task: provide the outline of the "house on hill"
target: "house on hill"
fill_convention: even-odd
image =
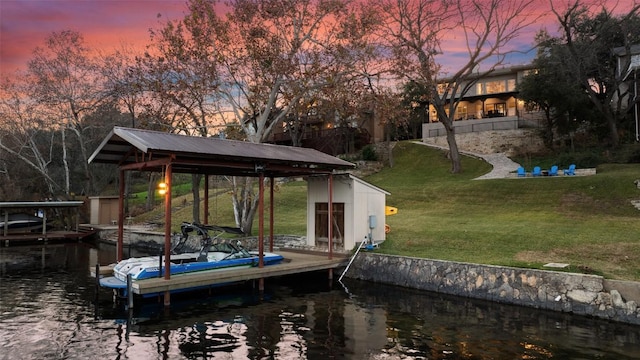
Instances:
[[[538,127],[543,115],[538,110],[527,110],[523,101],[518,98],[517,84],[530,72],[534,70],[533,65],[520,65],[496,70],[486,76],[470,80],[475,82],[474,86],[462,97],[454,115],[454,126],[456,134],[496,130],[512,130],[527,127]],[[429,122],[423,125],[423,140],[433,137],[446,136],[446,131],[438,119],[435,108],[430,105],[429,112]],[[459,93],[453,96],[459,97]]]

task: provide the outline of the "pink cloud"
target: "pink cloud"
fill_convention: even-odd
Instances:
[[[0,75],[9,76],[17,70],[23,70],[35,47],[43,45],[45,39],[53,32],[65,30],[79,31],[84,37],[86,44],[91,48],[109,50],[116,48],[121,42],[137,46],[143,46],[149,42],[149,28],[159,28],[164,21],[181,19],[186,11],[185,0],[135,0],[131,1],[117,0],[1,0],[0,5]]]
[[[158,29],[165,21],[181,19],[187,11],[186,0],[0,0],[0,76],[10,75],[19,69],[24,69],[35,47],[43,45],[45,38],[54,31],[71,30],[79,31],[84,37],[88,47],[107,51],[117,48],[123,43],[136,47],[141,47],[149,43],[149,28]],[[544,27],[551,32],[558,30],[551,12],[549,0],[534,0],[536,5],[527,16],[540,16],[540,20],[522,32],[521,36],[511,44],[518,49],[531,49],[535,33]],[[455,61],[461,61],[465,50],[460,36],[452,33],[453,38],[447,44],[445,51],[446,61],[455,67]],[[621,12],[628,11],[633,0],[608,0],[612,5],[617,4],[617,10]],[[521,64],[530,61],[536,55],[534,51],[513,57],[512,63]],[[559,1],[553,0],[556,6],[561,6],[564,0]]]

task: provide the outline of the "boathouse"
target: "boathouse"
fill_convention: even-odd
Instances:
[[[208,213],[208,175],[222,175],[255,177],[259,179],[258,206],[258,240],[259,268],[263,268],[264,240],[264,214],[265,178],[325,176],[327,185],[328,218],[332,218],[333,177],[339,173],[354,168],[354,164],[313,149],[266,144],[262,144],[208,137],[196,137],[139,129],[114,127],[90,157],[89,163],[115,164],[119,168],[118,227],[116,261],[123,260],[125,172],[130,171],[148,171],[162,173],[166,184],[164,242],[164,268],[170,269],[171,239],[171,185],[173,173],[201,174],[205,176],[204,214]],[[333,257],[332,226],[328,226],[328,247],[327,256],[330,261]],[[269,210],[270,247],[273,245],[273,206]],[[169,303],[169,282],[162,284],[165,288],[165,304]],[[170,271],[165,271],[164,280],[171,280]],[[272,198],[274,181],[270,181],[271,187],[269,194]]]

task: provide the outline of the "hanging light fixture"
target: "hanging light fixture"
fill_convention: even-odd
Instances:
[[[163,196],[166,195],[167,191],[167,184],[164,182],[160,182],[158,185],[158,191],[159,195]]]
[[[161,181],[158,185],[158,194],[162,196],[166,195],[168,190],[167,184],[165,178],[164,170],[163,168]]]

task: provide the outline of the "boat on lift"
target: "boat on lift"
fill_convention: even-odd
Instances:
[[[254,267],[259,265],[259,255],[257,251],[248,251],[239,242],[221,238],[225,234],[242,234],[240,229],[228,227],[184,222],[181,226],[181,236],[173,247],[170,257],[170,276],[187,276],[191,274],[216,271],[227,271],[242,268]],[[155,278],[163,277],[166,269],[158,256],[146,256],[126,259],[119,262],[113,267],[113,276],[103,277],[98,281],[102,287],[114,289],[121,296],[126,296],[127,284],[127,278],[130,274],[132,282]],[[267,266],[281,263],[283,258],[280,254],[265,252],[263,256],[263,265]],[[200,239],[200,249],[192,252],[188,244],[193,241],[194,237]],[[180,291],[186,291],[195,290],[195,288],[180,289]],[[145,296],[153,296],[157,294],[145,294]]]
[[[24,213],[15,213],[11,214],[8,214],[5,222],[5,217],[0,216],[0,233],[6,228],[9,233],[15,233],[32,232],[41,231],[46,224],[42,217],[37,216]]]

